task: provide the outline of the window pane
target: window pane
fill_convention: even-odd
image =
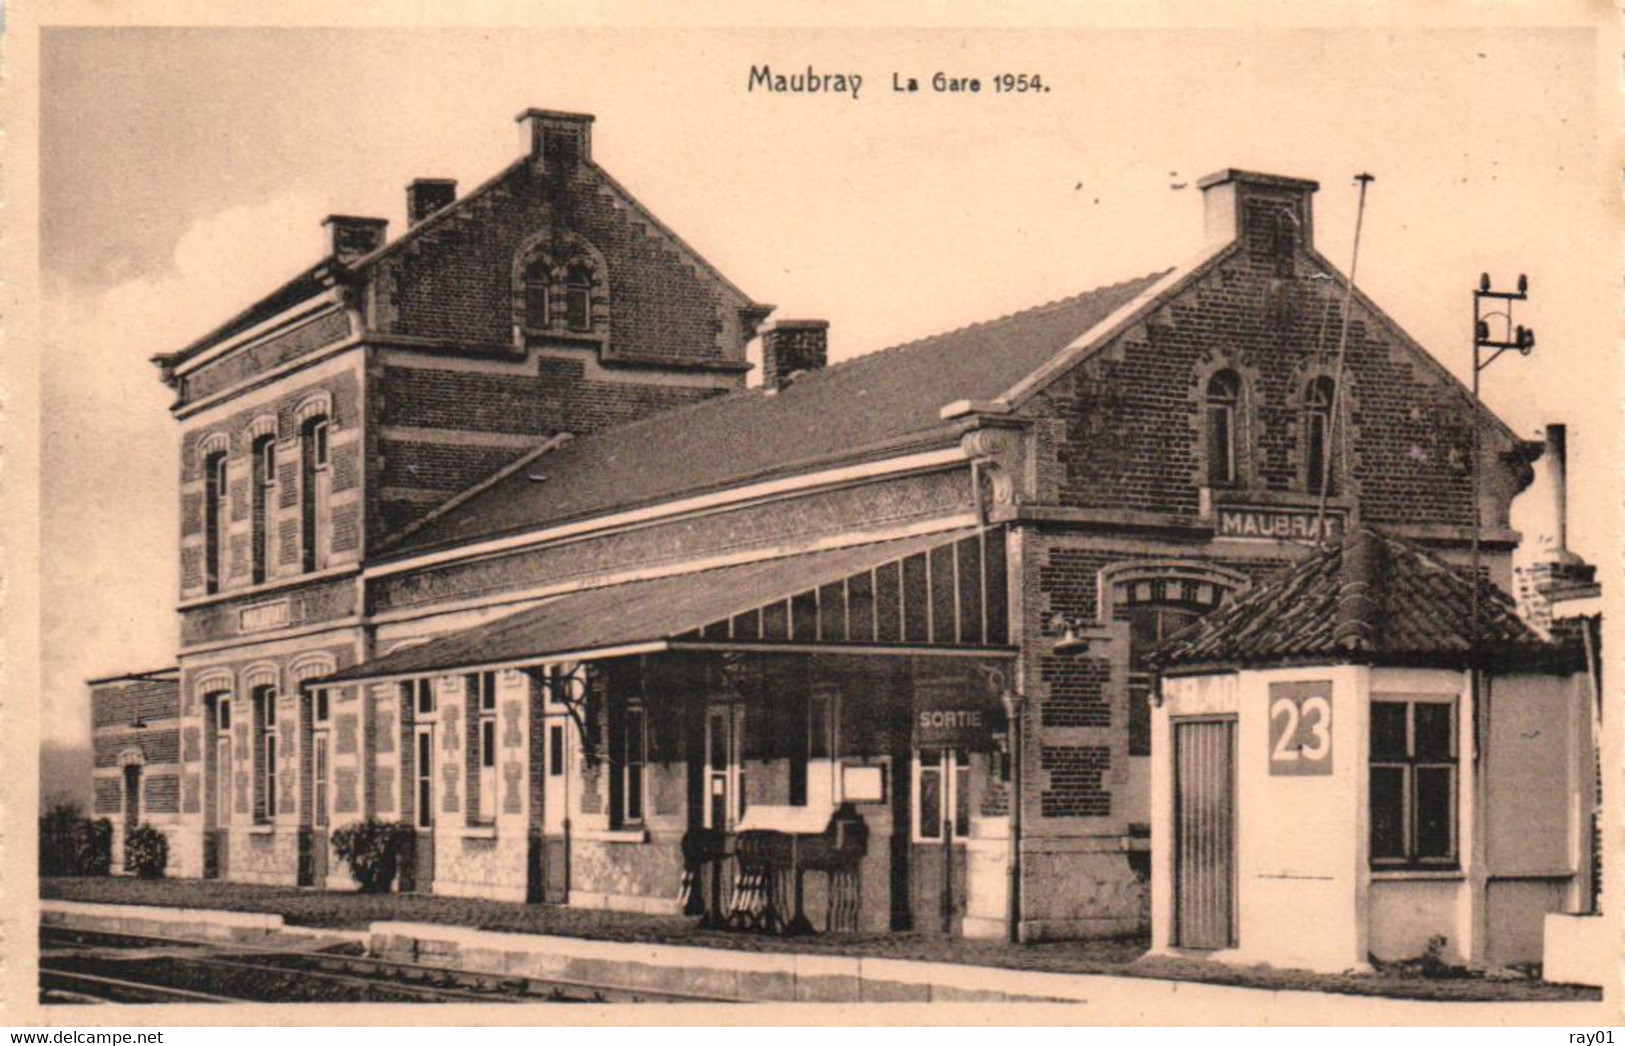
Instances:
[[[1453,857],[1454,851],[1451,810],[1454,772],[1453,767],[1418,767],[1416,771],[1416,785],[1417,857],[1423,859],[1436,859]]]
[[[1371,759],[1375,761],[1405,760],[1408,756],[1406,737],[1406,718],[1408,705],[1401,702],[1373,702],[1371,710]]]
[[[1449,759],[1452,755],[1452,733],[1451,726],[1453,706],[1447,703],[1418,703],[1414,706],[1415,726],[1415,756],[1419,759]]]
[[[549,776],[562,776],[564,772],[564,731],[562,726],[554,725],[549,728]]]
[[[827,695],[813,696],[808,703],[808,757],[815,759],[831,759],[831,722],[830,718],[831,702]]]
[[[582,331],[590,329],[590,289],[579,286],[570,286],[567,296],[567,314],[568,324],[571,330]]]
[[[495,766],[495,721],[491,719],[486,719],[481,722],[481,766],[489,768]]]
[[[1399,767],[1372,766],[1370,776],[1370,833],[1371,855],[1373,859],[1403,859],[1406,855],[1404,832],[1404,769]]]
[[[643,790],[643,767],[639,765],[629,765],[626,770],[627,792],[625,807],[626,819],[634,821],[641,820],[643,812],[642,806]]]
[[[1227,485],[1233,481],[1232,431],[1232,409],[1227,405],[1209,407],[1209,481],[1215,485]]]
[[[525,288],[525,325],[534,329],[540,329],[548,326],[548,296],[545,284],[530,281]]]
[[[1128,752],[1130,756],[1149,756],[1151,747],[1150,732],[1151,718],[1150,695],[1150,677],[1138,673],[1130,677],[1128,692],[1129,707],[1128,722]]]
[[[625,762],[629,765],[641,765],[644,760],[643,752],[644,746],[644,714],[641,709],[633,708],[627,710],[625,728]]]
[[[919,779],[919,801],[920,835],[924,838],[936,839],[940,837],[942,815],[941,772],[938,766],[925,764],[925,753],[921,753],[922,757]]]

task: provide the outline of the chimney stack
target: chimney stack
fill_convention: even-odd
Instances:
[[[388,223],[386,219],[337,215],[329,215],[323,222],[329,233],[329,253],[339,263],[348,264],[384,245]]]
[[[591,162],[591,133],[594,115],[531,108],[521,113],[515,119],[521,126],[521,147],[546,170],[568,170]]]
[[[1209,242],[1241,241],[1255,260],[1278,260],[1289,257],[1296,246],[1313,247],[1311,196],[1319,189],[1318,183],[1310,180],[1226,168],[1200,179],[1197,184],[1203,193],[1206,237]]]
[[[430,215],[454,202],[456,198],[456,181],[452,179],[420,178],[411,182],[407,188],[407,214],[409,227],[414,226]]]
[[[1552,562],[1568,565],[1578,564],[1582,561],[1567,548],[1567,481],[1566,424],[1552,423],[1545,427],[1545,450],[1554,530],[1544,558]]]
[[[821,370],[826,366],[828,357],[827,333],[829,324],[823,320],[778,320],[760,331],[762,349],[763,389],[771,393],[787,387],[802,373]]]

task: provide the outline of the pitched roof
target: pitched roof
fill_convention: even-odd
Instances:
[[[991,321],[861,356],[806,374],[778,393],[746,389],[571,442],[506,476],[429,523],[403,536],[384,556],[395,557],[709,490],[807,465],[818,460],[947,431],[940,409],[959,400],[994,399],[1162,277],[1161,272],[1091,291]]]
[[[1466,572],[1444,562],[1425,549],[1367,527],[1352,528],[1343,543],[1311,554],[1283,576],[1247,593],[1160,645],[1152,659],[1170,673],[1187,673],[1201,668],[1314,660],[1380,664],[1464,666],[1472,653],[1473,584]],[[1495,665],[1558,670],[1575,667],[1574,648],[1545,639],[1517,615],[1513,599],[1487,579],[1478,580],[1481,661]]]
[[[324,682],[393,678],[465,668],[503,666],[662,642],[702,641],[699,630],[767,603],[778,602],[876,566],[955,542],[977,532],[969,528],[788,556],[569,593],[519,611],[389,653],[325,677]],[[811,637],[794,636],[794,642],[809,642]]]

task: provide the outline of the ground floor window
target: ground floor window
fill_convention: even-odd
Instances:
[[[1373,867],[1453,867],[1457,862],[1456,839],[1457,774],[1456,709],[1454,699],[1392,698],[1372,700],[1370,740],[1370,856]]]
[[[955,839],[968,838],[970,827],[970,754],[963,750],[928,750],[917,751],[914,763],[914,793],[916,797],[915,838],[920,841],[941,841],[945,827]]]

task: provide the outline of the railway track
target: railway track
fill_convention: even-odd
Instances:
[[[732,1000],[703,995],[617,987],[558,978],[540,978],[465,970],[330,951],[302,951],[152,935],[40,927],[41,1000],[149,1002],[326,1001],[457,1002],[719,1002]]]

